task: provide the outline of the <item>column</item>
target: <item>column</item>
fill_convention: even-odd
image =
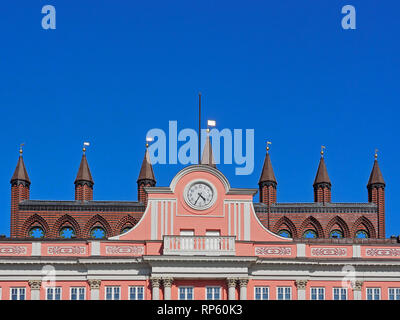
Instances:
[[[95,279],[89,279],[88,282],[90,287],[91,295],[91,300],[100,300],[100,290],[101,280]]]
[[[353,283],[353,299],[356,300],[362,300],[362,292],[361,292],[363,284],[363,281],[357,280]]]
[[[28,283],[30,287],[31,291],[31,300],[40,300],[40,296],[41,280],[29,280]]]
[[[236,284],[237,279],[235,278],[227,278],[228,294],[228,300],[235,300]]]
[[[240,300],[247,300],[247,286],[249,279],[247,278],[241,278],[240,280],[239,278],[240,292]]]
[[[151,278],[152,290],[152,300],[160,300],[159,294],[160,280],[162,279],[158,278],[154,277],[155,278]]]
[[[297,294],[297,300],[306,300],[306,290],[307,282],[309,281],[302,279],[298,279],[300,280],[296,280]]]
[[[164,300],[171,300],[171,289],[173,281],[173,278],[163,278],[164,294]]]

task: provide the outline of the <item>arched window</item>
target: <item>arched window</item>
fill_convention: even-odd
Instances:
[[[37,239],[43,238],[45,234],[45,233],[42,227],[38,226],[33,226],[29,231],[29,237]]]
[[[61,228],[61,229],[59,234],[61,238],[66,239],[70,239],[75,237],[76,236],[75,232],[73,228],[69,226],[68,226]]]
[[[292,235],[290,231],[286,229],[281,229],[283,230],[279,230],[278,233],[279,236],[287,238],[292,238]]]
[[[101,227],[95,227],[91,230],[90,234],[93,239],[102,239],[106,237],[106,233],[104,229]]]
[[[335,229],[336,230],[332,230],[330,233],[329,237],[332,238],[343,238],[343,232],[341,230]]]
[[[314,230],[308,229],[310,230],[306,230],[303,234],[303,238],[309,239],[313,238],[317,238],[317,234]]]
[[[122,228],[121,233],[125,233],[129,231],[131,228],[132,230],[132,226],[131,225],[127,225],[129,226],[124,226],[126,227]]]
[[[355,237],[358,238],[362,239],[365,238],[369,238],[369,235],[367,231],[363,230],[358,230],[356,233]]]

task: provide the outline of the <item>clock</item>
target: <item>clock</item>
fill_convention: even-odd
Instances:
[[[216,195],[216,190],[214,186],[210,183],[203,180],[197,180],[193,181],[187,185],[184,191],[184,198],[186,203],[192,208],[198,210],[204,210],[209,208],[215,203],[217,194]]]

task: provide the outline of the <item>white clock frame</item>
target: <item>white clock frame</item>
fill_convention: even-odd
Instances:
[[[204,179],[196,179],[191,181],[185,186],[183,194],[184,199],[186,204],[193,209],[200,211],[204,211],[204,210],[208,209],[214,205],[217,199],[217,190],[214,185],[210,182]],[[213,195],[211,202],[205,206],[200,208],[192,204],[191,203],[188,198],[188,192],[191,187],[195,184],[197,184],[198,183],[202,183],[207,185],[212,189]]]

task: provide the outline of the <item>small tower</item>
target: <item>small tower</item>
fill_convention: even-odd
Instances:
[[[259,182],[260,202],[269,205],[276,203],[277,193],[277,183],[270,158],[269,151],[269,146],[270,142],[268,140],[267,145],[267,150]]]
[[[368,201],[376,204],[378,208],[378,238],[385,238],[385,184],[377,159],[377,149],[375,152],[375,158],[373,166],[367,186],[368,194]]]
[[[206,139],[201,160],[201,164],[206,165],[212,166],[212,167],[216,168],[216,164],[213,155],[212,145],[209,136],[207,136]]]
[[[16,237],[18,233],[16,229],[17,228],[17,224],[18,206],[21,201],[29,199],[30,185],[31,183],[24,163],[22,153],[23,155],[22,144],[19,153],[20,154],[16,168],[10,182],[11,184],[11,228],[10,237]]]
[[[75,201],[93,201],[93,187],[94,183],[85,154],[87,148],[83,147],[83,153],[80,165],[77,176],[74,183],[75,185]]]
[[[323,203],[327,203],[331,202],[331,184],[325,163],[324,158],[324,146],[322,146],[321,149],[321,156],[318,169],[317,172],[314,182],[313,186],[314,188],[314,201],[316,202]]]
[[[149,154],[148,149],[148,143],[146,143],[146,149],[144,157],[137,182],[138,186],[138,201],[143,203],[147,206],[147,194],[144,189],[146,187],[154,187],[156,184],[156,182],[153,170],[151,163]]]

